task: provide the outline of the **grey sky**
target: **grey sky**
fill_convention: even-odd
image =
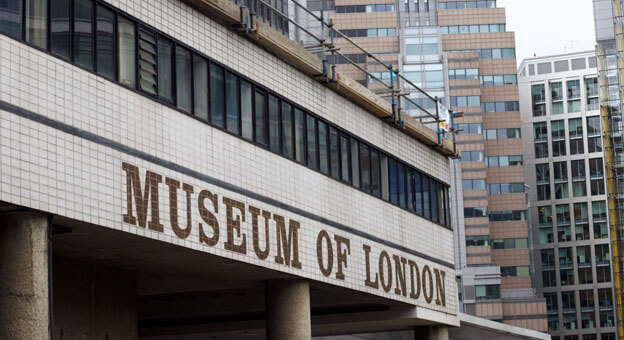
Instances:
[[[497,7],[506,7],[507,25],[507,31],[515,31],[517,48],[516,56],[519,64],[525,58],[531,58],[535,53],[538,57],[556,54],[593,50],[595,46],[595,38],[592,0],[497,0]]]

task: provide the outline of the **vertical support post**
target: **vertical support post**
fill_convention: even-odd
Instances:
[[[328,26],[330,37],[330,45],[332,56],[331,64],[332,74],[332,82],[336,82],[337,81],[336,76],[336,64],[335,43],[335,32],[334,28],[333,19],[331,18],[330,17]]]
[[[414,327],[414,339],[421,340],[449,340],[448,326],[423,326],[419,327]]]
[[[392,64],[391,63],[389,67],[388,68],[390,75],[390,81],[391,101],[393,120],[395,122],[397,122],[396,105],[395,101],[394,82],[394,74]]]
[[[405,128],[405,123],[403,119],[402,120],[401,108],[402,110],[401,103],[401,86],[399,74],[399,68],[397,67],[394,71],[396,80],[396,84],[397,100],[397,109],[399,121],[402,123],[402,127]]]
[[[17,340],[38,339],[50,339],[51,332],[49,290],[49,268],[48,253],[49,249],[48,228],[48,218],[46,214],[32,211],[27,211],[16,213],[8,213],[0,216],[0,256],[3,260],[0,270],[0,339],[13,339]]]
[[[439,118],[440,120],[439,111],[439,99],[436,95],[435,99],[436,115],[437,132],[438,138],[438,146],[442,146],[441,137],[440,123]]]
[[[308,280],[290,279],[288,280],[272,280],[267,282],[265,287],[266,295],[266,340],[307,340],[311,339],[311,318],[310,303],[309,284]]]

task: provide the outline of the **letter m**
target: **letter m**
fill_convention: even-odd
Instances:
[[[287,233],[286,228],[284,217],[274,214],[274,219],[276,223],[277,231],[277,254],[275,258],[276,263],[290,266],[294,268],[301,269],[302,265],[299,260],[298,237],[298,231],[300,227],[299,222],[291,219],[289,222],[289,229]]]
[[[138,167],[124,162],[123,161],[122,168],[126,173],[127,203],[127,210],[123,217],[124,222],[136,225],[138,220],[138,226],[146,228],[148,206],[151,206],[151,220],[148,225],[149,229],[163,232],[163,226],[159,221],[159,197],[158,193],[159,185],[162,181],[162,176],[150,171],[146,171],[145,187],[142,191]],[[133,201],[135,202],[135,206],[137,217],[133,215]]]

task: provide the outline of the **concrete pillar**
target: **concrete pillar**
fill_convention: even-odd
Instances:
[[[24,212],[0,214],[0,339],[24,340],[31,339],[50,339],[49,320],[48,238],[48,219],[46,214],[28,211]]]
[[[448,326],[423,326],[419,327],[414,327],[414,340],[449,340]]]
[[[310,303],[309,282],[305,280],[291,279],[293,280],[274,280],[266,282],[266,340],[311,340],[311,320]]]

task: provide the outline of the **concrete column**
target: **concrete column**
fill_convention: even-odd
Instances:
[[[30,211],[26,212],[0,214],[0,339],[24,340],[37,339],[50,339],[49,320],[48,238],[48,219],[46,214]]]
[[[423,326],[419,327],[414,327],[414,340],[449,340],[448,326]]]
[[[273,280],[266,283],[266,340],[311,340],[311,322],[310,303],[309,282],[305,280],[291,279],[293,280]]]

